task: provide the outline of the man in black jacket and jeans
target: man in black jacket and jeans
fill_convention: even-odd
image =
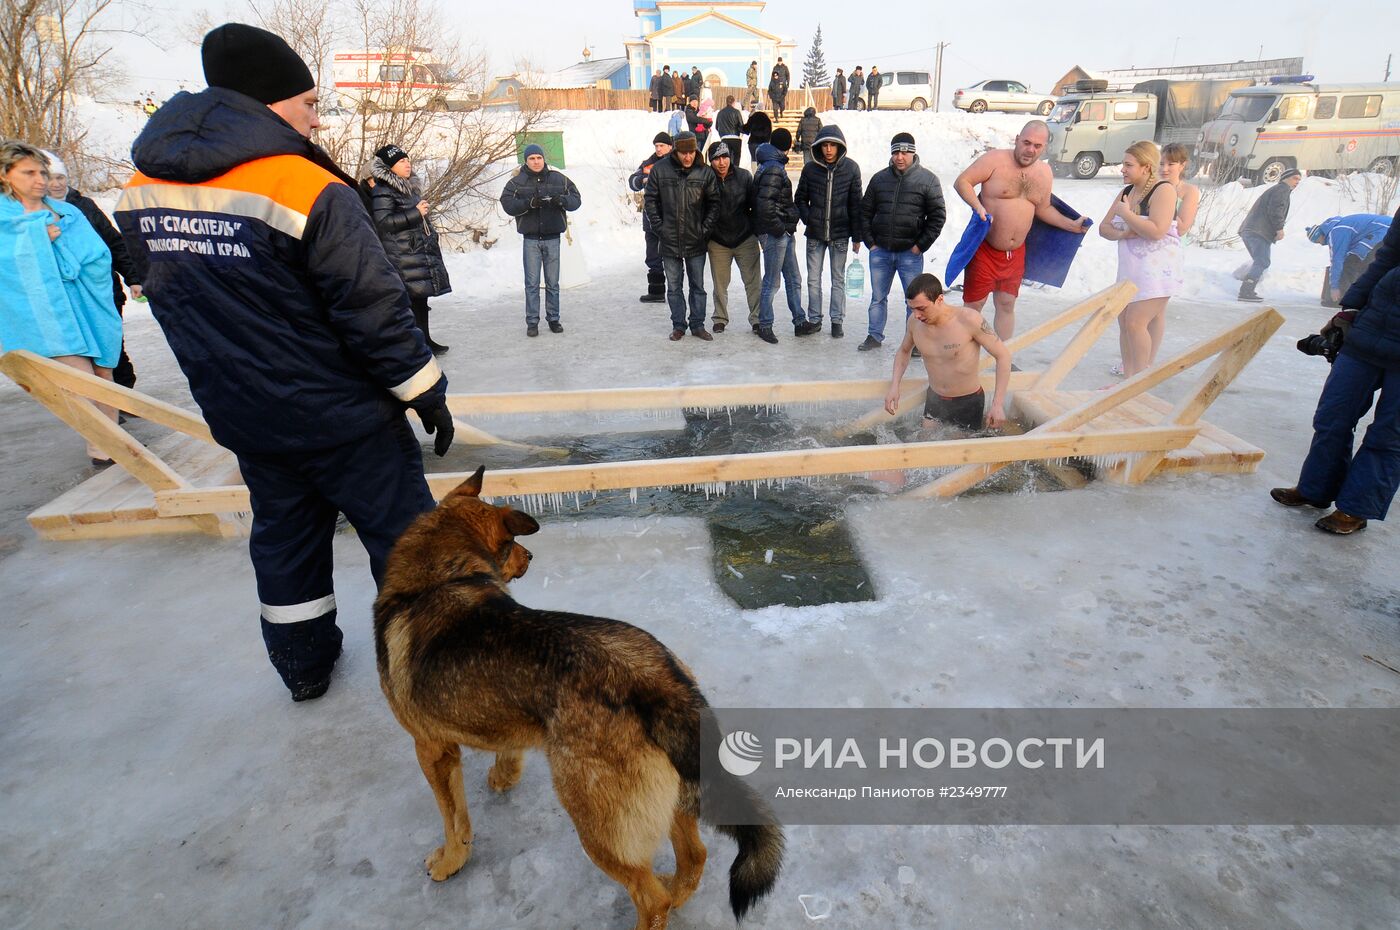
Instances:
[[[713,333],[723,333],[729,323],[727,294],[732,264],[738,262],[749,310],[750,325],[758,324],[761,287],[759,246],[754,234],[752,215],[752,178],[749,172],[736,166],[729,145],[721,140],[712,144],[709,150],[710,165],[718,180],[720,191],[720,207],[718,219],[711,233],[708,251],[714,294]]]
[[[524,167],[504,186],[500,201],[506,213],[516,219],[517,230],[522,234],[525,289],[527,336],[534,337],[539,333],[541,269],[544,277],[546,319],[551,333],[562,333],[559,293],[560,237],[567,229],[566,212],[577,210],[581,204],[581,195],[573,182],[560,172],[548,168],[543,148],[535,143],[524,148]]]
[[[816,160],[803,166],[795,196],[795,205],[806,230],[807,318],[812,332],[820,331],[822,323],[822,267],[828,254],[830,258],[830,313],[832,338],[842,338],[846,298],[845,275],[848,249],[853,247],[858,255],[862,236],[862,181],[858,164],[847,156],[844,136],[839,126],[824,126],[814,143]]]
[[[644,196],[644,208],[648,223],[659,235],[672,323],[671,341],[678,341],[684,337],[687,325],[693,335],[708,342],[714,337],[705,329],[706,301],[703,279],[709,238],[719,216],[720,194],[718,179],[700,157],[695,135],[687,130],[676,135],[672,154],[655,164],[649,175]],[[688,288],[689,317],[687,321],[687,299],[682,287]]]
[[[1256,200],[1239,229],[1241,238],[1253,261],[1239,290],[1238,300],[1248,302],[1259,302],[1264,299],[1256,293],[1256,286],[1271,263],[1271,251],[1273,243],[1282,239],[1293,191],[1301,181],[1302,175],[1296,168],[1284,171],[1279,181]]]
[[[869,334],[857,350],[866,351],[879,348],[883,343],[889,291],[897,271],[904,293],[923,270],[925,254],[939,236],[946,219],[946,209],[940,183],[934,174],[919,164],[914,137],[908,133],[899,133],[892,138],[890,165],[872,177],[863,198],[861,227],[869,253],[872,298],[869,310]]]
[[[664,267],[660,250],[660,241],[656,231],[651,227],[645,212],[643,212],[643,228],[645,243],[645,266],[647,270],[647,292],[638,299],[644,303],[663,303],[666,299]],[[650,172],[656,163],[670,155],[673,141],[670,135],[663,131],[653,138],[653,153],[645,159],[629,177],[628,186],[631,191],[641,193],[645,188]]]

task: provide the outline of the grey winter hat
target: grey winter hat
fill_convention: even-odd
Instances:
[[[212,30],[204,37],[201,54],[206,81],[210,87],[219,87],[242,93],[266,105],[298,96],[313,89],[317,84],[306,64],[281,37],[260,28],[240,23],[227,23]]]
[[[897,134],[892,138],[890,150],[891,154],[903,152],[914,154],[916,150],[915,140],[911,133],[902,132]]]
[[[1290,168],[1281,173],[1279,180],[1282,181],[1295,177],[1302,177],[1302,172],[1295,168]]]

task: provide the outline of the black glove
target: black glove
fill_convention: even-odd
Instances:
[[[425,410],[420,409],[416,410],[426,432],[430,435],[436,434],[433,450],[439,458],[445,455],[454,439],[455,429],[454,421],[445,401],[441,401],[437,405]]]
[[[553,206],[555,202],[555,197],[548,195],[537,198],[539,207]]]
[[[532,209],[537,209],[541,206],[541,202],[540,198],[536,197],[532,197],[529,203],[529,207]]]

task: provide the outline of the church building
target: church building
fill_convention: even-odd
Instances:
[[[801,82],[801,64],[794,60],[795,43],[760,28],[759,21],[766,4],[760,0],[740,0],[736,2],[697,2],[693,0],[634,0],[634,12],[639,21],[639,38],[624,42],[632,88],[648,89],[653,72],[669,64],[673,72],[688,72],[698,66],[708,86],[744,86],[750,62],[758,61],[759,86],[765,89],[778,56],[789,67],[794,87]]]

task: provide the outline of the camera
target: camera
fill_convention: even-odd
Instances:
[[[1338,328],[1332,328],[1323,333],[1313,334],[1305,337],[1297,342],[1297,349],[1305,355],[1324,357],[1329,364],[1334,362],[1344,342],[1344,333]]]

